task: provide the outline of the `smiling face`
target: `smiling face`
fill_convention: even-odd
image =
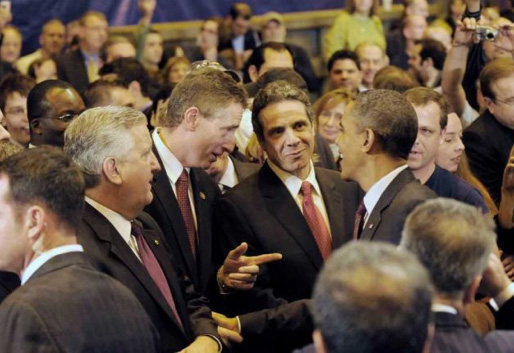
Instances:
[[[27,97],[22,96],[17,92],[13,92],[7,96],[5,105],[4,118],[2,123],[9,132],[13,141],[23,146],[27,146],[29,144],[30,140],[29,124],[27,114]]]
[[[453,173],[456,172],[465,148],[462,139],[462,134],[463,128],[460,119],[457,114],[451,112],[448,116],[448,121],[444,136],[444,142],[439,148],[436,155],[436,164],[445,169]]]
[[[336,142],[336,140],[341,131],[341,120],[344,113],[345,108],[346,104],[345,103],[335,99],[331,99],[333,100],[328,101],[318,117],[318,131],[322,138],[331,144]]]
[[[314,148],[314,130],[307,114],[305,105],[299,101],[291,100],[286,100],[269,105],[260,111],[259,119],[263,132],[263,141],[261,141],[261,146],[267,154],[270,161],[281,169],[302,179],[306,178],[310,171],[310,163]]]
[[[437,103],[433,102],[430,102],[424,106],[413,106],[416,112],[418,119],[418,134],[408,159],[408,165],[413,171],[429,168],[435,163],[436,154],[443,141],[443,134],[440,125],[440,109]]]
[[[197,121],[194,133],[194,138],[191,139],[191,159],[190,166],[199,167],[206,169],[220,156],[225,152],[231,153],[235,145],[235,132],[239,126],[243,112],[243,108],[241,104],[231,103],[227,108],[219,110],[214,116],[207,118],[203,116],[197,117]]]

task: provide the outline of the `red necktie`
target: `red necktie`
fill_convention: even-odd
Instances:
[[[311,185],[308,181],[303,181],[301,187],[301,192],[303,196],[302,208],[304,216],[314,237],[323,259],[325,260],[330,256],[332,249],[331,239],[329,231],[325,223],[325,221],[321,213],[314,203],[313,201]]]
[[[141,227],[141,226],[134,221],[131,224],[131,233],[136,239],[141,259],[148,273],[163,295],[170,307],[177,321],[183,330],[183,325],[179,315],[178,314],[174,299],[167,280],[163,271],[155,255],[144,238]]]
[[[176,187],[177,199],[179,206],[181,210],[183,220],[185,224],[186,229],[191,250],[194,258],[196,259],[196,252],[197,248],[196,243],[196,232],[192,210],[190,201],[189,196],[189,182],[188,173],[185,168],[179,177],[176,183]]]
[[[359,204],[357,211],[355,215],[354,227],[353,232],[353,238],[354,240],[358,240],[362,231],[362,230],[364,223],[364,215],[365,215],[367,211],[363,201]]]

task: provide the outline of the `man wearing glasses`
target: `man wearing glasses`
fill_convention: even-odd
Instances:
[[[19,74],[14,74],[6,77],[0,85],[0,108],[4,115],[4,119],[2,121],[2,125],[8,130],[11,137],[11,141],[25,148],[29,145],[31,138],[29,131],[29,123],[27,117],[27,96],[35,84],[34,80],[27,76]]]
[[[60,147],[64,146],[64,132],[70,122],[85,109],[84,102],[76,90],[69,83],[58,80],[47,80],[36,85],[30,92],[27,99],[27,112],[30,129],[30,140],[32,146],[49,145]]]

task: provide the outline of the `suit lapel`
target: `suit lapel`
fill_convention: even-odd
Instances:
[[[337,249],[348,240],[345,236],[343,224],[340,220],[344,218],[343,196],[336,188],[335,182],[329,178],[327,178],[325,174],[316,170],[316,177],[319,184],[329,220],[332,239],[332,249]]]
[[[158,303],[169,316],[175,320],[174,316],[169,306],[161,292],[148,273],[144,266],[136,256],[121,236],[107,219],[91,206],[86,203],[85,211],[83,219],[93,230],[98,238],[103,241],[109,243],[111,252],[125,265]]]
[[[163,167],[162,170],[155,175],[153,184],[154,196],[166,213],[169,223],[173,229],[174,234],[165,234],[165,238],[174,236],[179,247],[181,253],[188,268],[188,273],[195,284],[199,284],[197,265],[191,251],[187,233],[180,208],[174,192],[170,184],[170,181]],[[154,146],[154,153],[157,157],[161,166],[164,165]],[[171,242],[168,246],[173,246]]]
[[[266,162],[259,172],[259,188],[269,212],[280,222],[285,229],[295,240],[304,251],[313,264],[318,270],[323,266],[323,259],[317,245],[306,221],[293,198],[283,183],[270,168]]]
[[[376,230],[379,226],[382,219],[382,213],[391,203],[401,189],[407,184],[415,178],[409,168],[406,168],[392,181],[382,194],[370,215],[362,231],[360,239],[363,240],[372,240],[375,234]]]

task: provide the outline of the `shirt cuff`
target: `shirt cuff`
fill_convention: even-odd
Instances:
[[[223,348],[223,346],[221,342],[216,336],[212,335],[204,335],[213,339],[217,342],[219,349],[218,348],[218,353],[221,353]]]
[[[514,297],[514,283],[510,283],[509,285],[496,296],[490,300],[490,303],[493,308],[497,311],[501,308],[503,304],[504,304],[513,297]]]

